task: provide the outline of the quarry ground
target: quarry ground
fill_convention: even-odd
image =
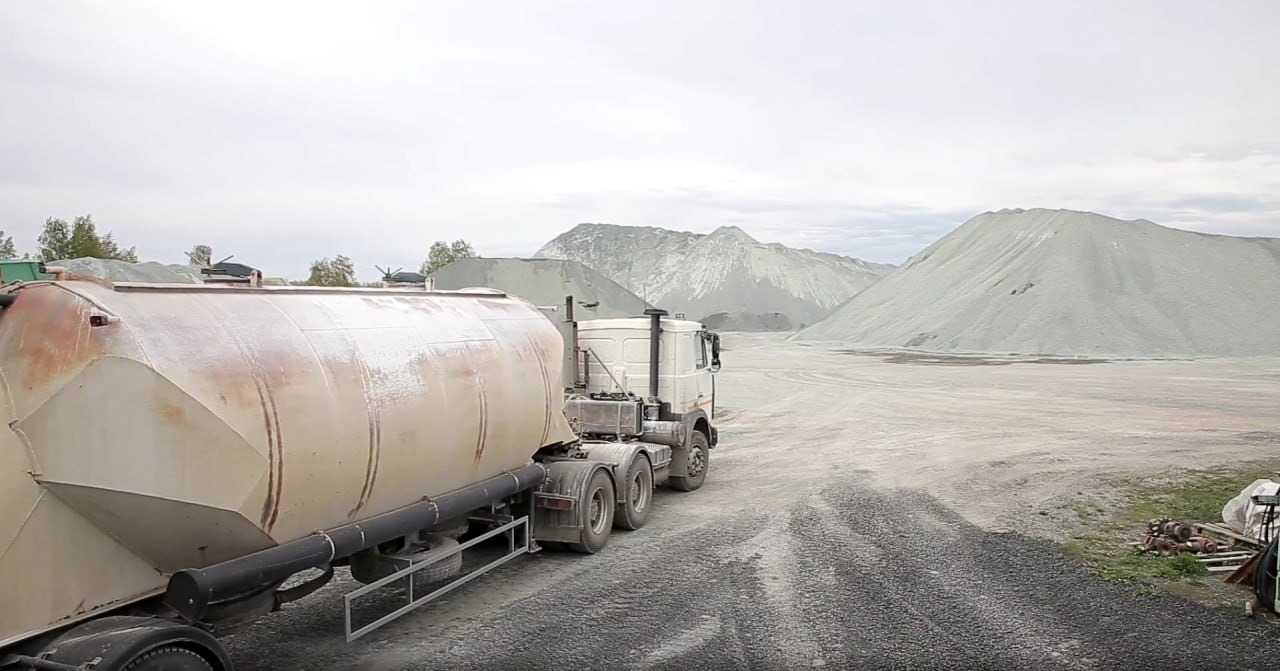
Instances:
[[[348,646],[342,640],[341,594],[354,586],[345,578],[227,642],[241,668],[303,669],[830,668],[1212,668],[1263,668],[1280,655],[1280,632],[1239,614],[1097,578],[1059,549],[1073,504],[1107,505],[1113,482],[1280,456],[1280,361],[1083,363],[852,354],[769,335],[728,334],[718,386],[724,417],[707,484],[695,493],[660,492],[647,528],[616,534],[607,549],[594,557],[551,553],[523,558]]]

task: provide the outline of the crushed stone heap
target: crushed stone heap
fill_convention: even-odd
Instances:
[[[655,305],[696,320],[722,321],[728,326],[745,330],[793,330],[819,321],[838,306],[892,270],[892,266],[832,254],[790,248],[780,244],[762,244],[735,226],[722,227],[707,235],[653,228],[600,224],[581,224],[544,245],[534,256],[575,260],[596,270]]]
[[[503,258],[470,258],[455,261],[434,273],[435,288],[453,290],[480,287],[497,289],[522,298],[540,306],[562,306],[566,296],[572,295],[576,301],[575,316],[578,320],[640,316],[648,306],[637,296],[601,274],[579,263],[564,260]]]
[[[87,257],[47,262],[47,265],[64,267],[71,273],[93,276],[113,282],[176,283],[200,283],[201,279],[198,267],[185,265],[150,262],[134,263],[120,260]]]
[[[863,347],[904,348],[943,352],[1005,353],[1138,358],[1188,358],[1280,355],[1280,239],[1229,237],[1173,229],[1144,220],[1124,221],[1093,213],[1065,210],[1017,209],[984,213],[969,220],[817,324],[792,335],[792,339],[837,341]]]

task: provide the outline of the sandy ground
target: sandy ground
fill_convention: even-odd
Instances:
[[[1132,587],[1098,581],[1055,551],[1052,523],[1036,512],[1101,487],[1097,477],[1279,456],[1280,361],[1065,364],[940,359],[929,363],[836,352],[764,334],[727,334],[719,387],[725,413],[708,483],[696,493],[661,493],[648,527],[616,535],[607,550],[593,557],[548,553],[522,559],[351,645],[342,642],[341,593],[353,587],[344,579],[227,642],[243,668],[303,669],[660,668],[942,668],[1207,668],[1230,661],[1232,668],[1264,668],[1280,654],[1280,637],[1265,625],[1170,597],[1137,596]]]

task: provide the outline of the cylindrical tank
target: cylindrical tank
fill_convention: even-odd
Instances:
[[[561,339],[554,324],[527,302],[498,292],[137,285],[82,281],[25,284],[0,315],[0,389],[10,429],[0,431],[0,595],[0,644],[106,606],[158,592],[172,570],[200,567],[435,496],[529,463],[537,449],[574,438],[562,412]]]

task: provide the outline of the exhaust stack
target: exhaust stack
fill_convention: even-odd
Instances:
[[[651,317],[650,332],[649,376],[649,396],[655,403],[659,395],[659,362],[660,350],[661,318],[669,314],[667,310],[659,308],[650,308],[645,310],[644,315]]]

